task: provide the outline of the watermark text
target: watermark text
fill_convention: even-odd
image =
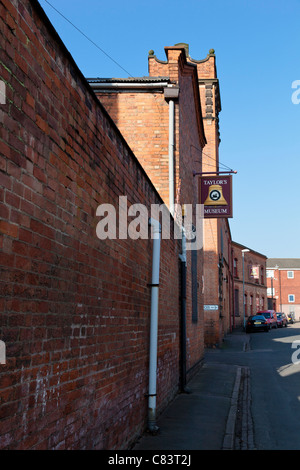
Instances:
[[[296,350],[292,355],[292,363],[295,364],[300,364],[300,340],[294,340],[292,344],[292,349],[296,349]]]
[[[0,364],[6,364],[6,346],[4,341],[0,340]]]
[[[171,233],[171,215],[169,210],[165,204],[151,204],[150,212],[145,205],[139,203],[128,206],[127,196],[120,196],[119,199],[118,207],[108,203],[102,204],[97,207],[96,214],[100,219],[96,227],[96,235],[100,240],[111,239],[118,239],[123,240],[129,238],[133,240],[144,239],[149,239],[149,220],[153,219],[161,222],[161,239],[184,239],[186,250],[198,250],[203,248],[203,230],[204,206],[200,204],[186,204],[182,207],[180,204],[175,204],[174,211],[174,216],[173,233]],[[157,237],[151,230],[151,238]]]
[[[5,81],[4,83],[1,79],[0,81],[0,103],[1,105],[6,104],[6,86]]]
[[[300,102],[300,80],[296,80],[292,82],[292,89],[296,89],[295,90],[292,94],[292,95],[291,99],[293,104],[299,104]]]

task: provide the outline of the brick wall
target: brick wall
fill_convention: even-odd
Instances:
[[[126,139],[130,147],[139,160],[166,204],[169,204],[168,179],[169,175],[168,162],[168,133],[169,127],[168,104],[165,100],[162,91],[154,93],[149,92],[137,93],[132,92],[124,93],[113,93],[97,92],[97,95]]]
[[[6,104],[0,106],[1,128],[1,156],[0,160],[1,198],[1,340],[6,342],[7,364],[0,366],[1,401],[0,406],[0,449],[109,449],[126,448],[145,426],[147,413],[148,359],[152,240],[99,240],[96,236],[96,208],[103,202],[117,206],[119,195],[128,195],[128,203],[162,203],[161,198],[115,125],[91,90],[35,0],[3,0],[0,15],[1,26],[0,77],[6,84]],[[161,276],[159,315],[157,407],[159,412],[178,390],[179,374],[179,273],[178,266],[179,242],[163,239],[161,249]]]

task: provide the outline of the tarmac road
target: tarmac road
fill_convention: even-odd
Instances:
[[[247,334],[242,331],[235,331],[226,336],[220,348],[207,350],[205,356],[204,365],[188,385],[192,393],[188,394],[179,394],[158,420],[159,431],[157,435],[144,434],[132,449],[137,450],[296,450],[300,450],[300,323],[296,323],[285,328],[274,329],[268,332],[258,332]]]
[[[227,348],[225,339],[223,347],[213,354],[208,354],[206,359],[209,363],[212,360],[227,364],[234,363],[245,367],[249,374],[249,403],[250,423],[253,427],[254,448],[258,450],[300,450],[300,323],[291,324],[286,328],[273,329],[268,332],[256,332],[246,335],[249,339],[244,343],[246,347],[244,353],[236,352],[231,347]]]
[[[254,437],[257,449],[271,450],[300,450],[300,348],[300,323],[296,323],[285,328],[274,329],[267,333],[251,333],[250,350],[246,353],[251,374],[252,416],[254,427]]]

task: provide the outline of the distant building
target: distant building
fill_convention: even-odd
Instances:
[[[267,276],[268,298],[268,303],[271,309],[271,305],[276,311],[281,311],[287,314],[294,313],[296,319],[300,319],[300,258],[269,258],[267,261]]]
[[[245,320],[249,316],[256,314],[257,311],[263,310],[268,308],[267,301],[266,265],[267,257],[264,255],[235,242],[232,242],[233,256],[234,299],[234,326],[236,327],[244,325],[244,317],[243,298],[244,296],[245,316]],[[243,261],[243,252],[244,254],[244,264]]]

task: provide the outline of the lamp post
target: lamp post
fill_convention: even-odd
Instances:
[[[278,268],[279,284],[279,288],[280,304],[280,312],[282,312],[282,307],[281,292],[281,273],[279,267]]]
[[[244,268],[244,255],[245,253],[251,251],[248,249],[243,249],[242,252],[242,259],[243,277],[243,327],[245,331],[245,291]]]
[[[280,268],[279,267],[276,263],[275,269],[276,271]],[[279,285],[280,283],[280,272],[278,273],[279,275]],[[273,297],[273,290],[272,292],[272,299]],[[274,280],[276,280],[275,276],[274,275]],[[280,307],[280,311],[282,310],[281,308],[281,304]],[[280,305],[281,303],[281,297],[280,299]],[[277,311],[278,309],[276,308],[275,310]],[[274,293],[275,295],[275,292]],[[277,308],[277,305],[276,306]]]
[[[274,275],[272,275],[271,278],[271,297],[272,295],[271,300],[271,308],[273,311],[274,306],[273,291],[273,283]]]
[[[277,264],[274,269],[273,273],[271,277],[271,288],[272,304],[271,308],[273,311],[274,307],[274,296],[275,290],[273,286],[273,280],[276,280],[275,276],[275,271],[280,268],[279,267]],[[280,304],[281,302],[281,285],[280,287]],[[280,278],[279,276],[279,280],[280,282]],[[281,307],[280,305],[280,309],[281,311]],[[279,275],[280,277],[280,272]]]

